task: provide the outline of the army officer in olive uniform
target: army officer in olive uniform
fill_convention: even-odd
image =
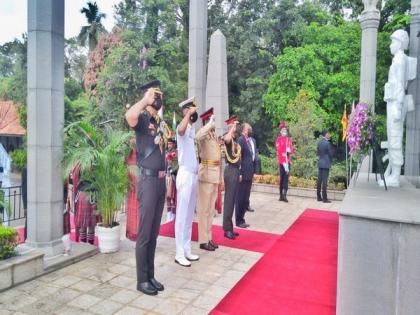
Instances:
[[[203,121],[203,127],[197,132],[196,137],[200,162],[198,176],[198,198],[197,203],[198,225],[198,239],[200,248],[209,251],[213,251],[219,247],[212,239],[212,225],[215,212],[215,204],[218,192],[218,186],[222,179],[221,170],[221,152],[215,131],[215,125],[213,113],[213,107],[200,116]],[[205,124],[206,120],[209,123]]]
[[[136,245],[137,283],[137,290],[149,295],[155,295],[160,291],[164,290],[163,285],[154,278],[154,261],[157,237],[159,232],[161,218],[164,206],[166,189],[165,184],[165,158],[163,128],[158,112],[162,105],[162,93],[159,88],[160,81],[154,81],[147,84],[142,87],[146,92],[141,100],[128,109],[125,116],[128,123],[135,131],[138,156],[137,163],[140,169],[140,173],[138,187],[138,199],[140,200],[139,219],[140,222]]]

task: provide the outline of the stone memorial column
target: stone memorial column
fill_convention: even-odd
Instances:
[[[63,248],[61,239],[63,231],[63,185],[61,177],[60,164],[62,149],[62,138],[61,134],[64,120],[64,0],[28,0],[28,50],[27,54],[28,62],[28,124],[28,230],[27,245],[44,251],[47,256],[53,256],[62,252]]]
[[[206,75],[207,55],[207,23],[208,17],[207,0],[190,0],[189,43],[189,63],[188,86],[188,97],[195,96],[198,107],[199,107],[198,112],[200,114],[204,112],[205,100]],[[201,119],[196,122],[198,128],[201,124]]]
[[[364,10],[360,16],[360,20],[362,31],[361,54],[360,85],[359,101],[372,105],[374,110],[375,99],[376,71],[377,47],[377,37],[380,15],[380,11],[376,8],[378,0],[363,0],[364,6]]]
[[[408,94],[413,95],[415,107],[415,110],[407,113],[406,122],[406,137],[405,154],[404,175],[419,187],[420,185],[420,63],[418,63],[417,76],[414,80],[409,83],[408,90]],[[419,45],[420,43],[418,35],[420,31],[420,0],[411,0],[411,13],[410,36],[409,56],[420,59],[420,50]]]
[[[221,31],[217,30],[212,35],[210,41],[209,59],[207,76],[206,99],[206,110],[214,106],[214,111],[216,127],[216,132],[218,135],[222,135],[224,130],[225,122],[229,117],[228,87],[227,64],[226,39]]]

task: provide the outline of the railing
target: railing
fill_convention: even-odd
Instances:
[[[13,225],[12,222],[23,220],[23,224],[26,217],[26,212],[23,207],[22,196],[22,186],[12,186],[10,187],[4,187],[0,188],[0,222],[4,222],[2,224]]]

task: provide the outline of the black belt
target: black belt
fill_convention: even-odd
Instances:
[[[165,170],[158,170],[145,168],[141,168],[140,170],[140,174],[143,176],[150,177],[159,177],[159,172],[163,171]]]
[[[241,166],[236,164],[227,163],[228,166],[231,167],[238,168]]]

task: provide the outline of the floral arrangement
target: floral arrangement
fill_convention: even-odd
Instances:
[[[347,132],[347,143],[349,147],[349,153],[353,156],[362,156],[368,154],[373,145],[375,136],[375,123],[376,119],[374,115],[367,104],[363,103],[359,103],[355,108],[353,107],[350,117]]]

